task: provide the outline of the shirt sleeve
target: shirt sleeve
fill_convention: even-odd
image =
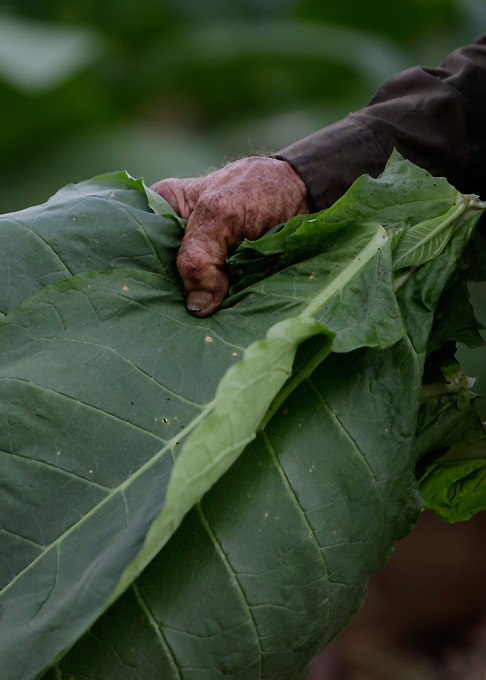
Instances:
[[[312,209],[317,211],[330,205],[341,196],[358,176],[364,173],[376,176],[382,171],[394,147],[405,157],[437,176],[446,176],[455,187],[464,193],[475,193],[486,199],[486,33],[473,43],[451,53],[439,68],[416,67],[400,72],[385,82],[366,107],[280,151],[275,156],[290,162],[306,184]]]

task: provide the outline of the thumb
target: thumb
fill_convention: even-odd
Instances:
[[[198,210],[197,205],[187,224],[185,234],[177,258],[177,268],[182,279],[186,296],[186,305],[189,312],[196,317],[202,318],[212,314],[220,305],[228,292],[228,281],[224,269],[228,245],[226,238],[227,228],[221,218],[209,216],[206,210]]]

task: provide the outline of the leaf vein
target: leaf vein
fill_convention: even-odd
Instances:
[[[259,663],[258,676],[259,678],[262,670],[263,649],[261,643],[261,638],[256,621],[253,614],[252,609],[246,598],[244,590],[236,574],[223,550],[221,545],[207,519],[199,502],[196,506],[199,515],[201,519],[202,523],[223,563],[238,589],[242,602],[248,614],[248,617],[255,634],[259,650]]]
[[[321,546],[305,512],[299,501],[297,496],[277,455],[268,433],[264,430],[262,433],[264,443],[271,457],[274,464],[278,471],[290,497],[293,503],[302,517],[311,537],[315,541],[325,572],[325,579],[328,605],[326,613],[326,629],[330,621],[331,595],[329,585],[329,569]]]
[[[73,274],[66,265],[57,254],[46,240],[37,232],[32,228],[18,220],[10,217],[8,219],[15,224],[19,225],[28,231],[32,234],[47,247],[48,250],[53,254],[55,258],[59,263],[72,278]]]
[[[139,430],[165,444],[168,442],[152,432],[118,416],[110,413],[96,406],[87,403],[64,393],[26,379],[13,376],[5,376],[0,378],[0,381],[9,381],[25,383],[37,388],[56,395],[64,399],[75,402],[77,404],[88,409],[101,413],[102,415],[115,420],[136,430]]]
[[[311,377],[309,377],[308,381],[321,403],[323,407],[342,432],[360,458],[367,466],[374,481],[381,498],[382,522],[385,523],[384,509],[385,503],[382,490],[374,471],[365,454],[362,452],[357,443],[348,430],[347,430],[342,422],[331,408],[324,396],[314,383]]]
[[[29,462],[35,465],[45,466],[51,468],[57,472],[85,483],[91,487],[94,487],[104,491],[109,492],[110,488],[104,486],[71,471],[66,470],[58,465],[54,465],[48,461],[32,458],[13,451],[9,452],[0,450],[0,454],[4,454],[10,456]]]
[[[164,637],[162,626],[160,626],[146,601],[143,597],[136,583],[133,583],[131,587],[133,591],[138,604],[147,618],[154,631],[157,638],[163,650],[165,651],[170,664],[176,674],[176,677],[182,680],[181,672],[176,662],[175,656],[165,636]]]
[[[20,539],[39,548],[44,548],[45,546],[44,545],[26,537],[22,535],[9,530],[4,527],[5,526],[0,525],[0,533],[2,533],[10,535]]]

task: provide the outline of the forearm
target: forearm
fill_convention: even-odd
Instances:
[[[486,33],[473,44],[453,52],[438,69],[415,68],[404,71],[390,78],[380,89],[365,108],[280,151],[276,156],[290,162],[306,184],[312,209],[317,210],[329,206],[342,195],[359,175],[366,173],[377,176],[382,170],[394,146],[407,158],[438,176],[445,176],[461,191],[486,195]]]

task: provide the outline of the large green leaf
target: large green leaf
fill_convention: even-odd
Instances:
[[[385,170],[377,180],[365,175],[359,177],[346,194],[328,209],[312,215],[298,216],[287,223],[278,233],[268,235],[256,242],[244,241],[230,259],[230,274],[235,292],[290,263],[303,257],[309,257],[333,247],[334,230],[338,231],[347,225],[353,227],[357,222],[381,224],[389,233],[396,233],[394,241],[394,268],[399,269],[403,258],[414,259],[410,264],[421,264],[427,260],[425,256],[421,262],[417,253],[416,238],[417,231],[426,238],[426,243],[434,243],[439,233],[442,247],[434,249],[432,257],[437,256],[446,245],[454,229],[478,207],[462,197],[444,178],[434,178],[424,170],[404,161],[400,154],[395,150]]]
[[[435,307],[480,212],[462,214],[441,253],[425,265],[405,272],[396,298],[391,253],[398,224],[407,229],[408,207],[416,223],[429,219],[432,209],[458,200],[451,187],[431,194],[429,176],[395,156],[384,180],[360,180],[340,204],[346,218],[319,220],[315,241],[326,246],[309,250],[306,220],[296,230],[289,257],[271,276],[243,289],[209,320],[197,320],[187,315],[173,265],[181,230],[175,218],[150,214],[154,198],[140,183],[120,173],[65,189],[44,206],[4,217],[1,227],[6,245],[2,265],[2,311],[7,315],[0,327],[1,448],[6,463],[0,539],[3,545],[1,663],[9,678],[32,678],[65,655],[47,675],[99,677],[302,677],[309,659],[349,618],[359,605],[367,579],[389,555],[393,541],[410,531],[422,502],[414,480],[412,448],[426,346]],[[397,205],[396,178],[410,205]],[[368,205],[382,205],[384,228]],[[126,594],[89,630],[106,608],[128,587]],[[158,553],[193,506],[168,547]],[[96,653],[86,654],[86,644],[96,646]],[[127,627],[120,630],[120,610]]]

